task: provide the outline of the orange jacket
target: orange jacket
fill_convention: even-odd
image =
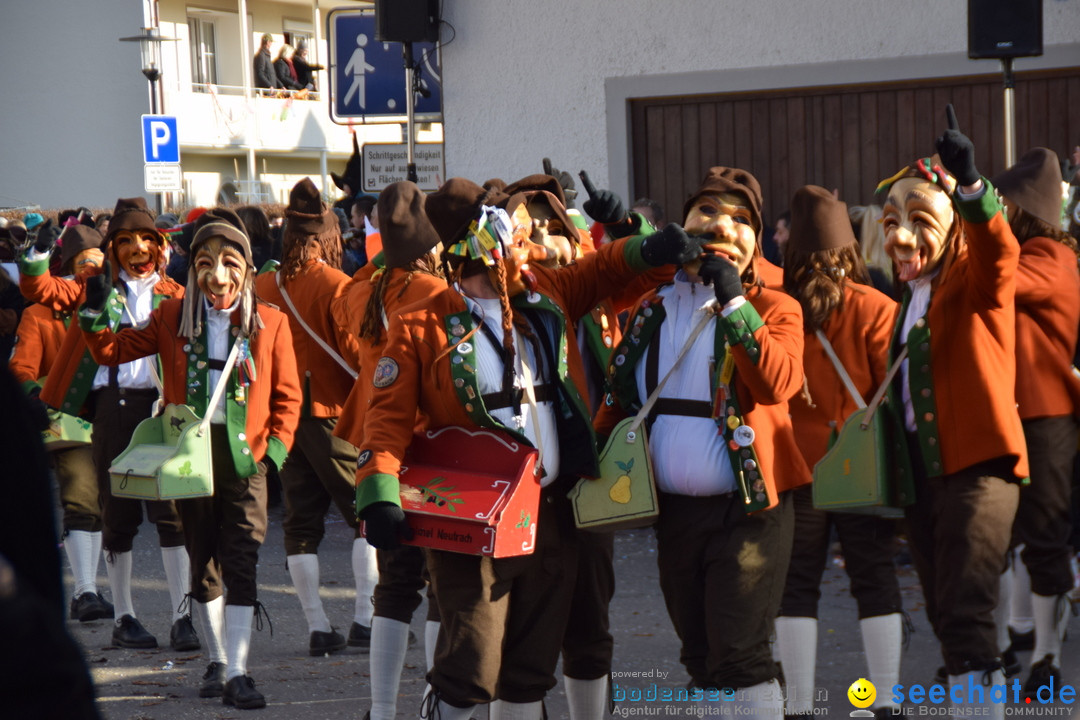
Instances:
[[[297,374],[290,329],[285,315],[270,306],[259,305],[258,313],[263,325],[250,343],[257,378],[247,390],[244,405],[234,403],[234,392],[226,391],[227,414],[243,412],[243,432],[235,437],[230,433],[230,444],[239,447],[239,452],[253,460],[269,456],[280,469],[291,446],[299,418],[302,395]],[[179,335],[182,301],[174,298],[152,312],[148,325],[141,329],[127,328],[116,334],[108,329],[83,332],[95,360],[104,365],[118,365],[157,353],[164,371],[162,378],[165,403],[193,405],[188,395],[188,380],[200,379],[203,395],[209,395],[208,367],[197,368],[188,339]],[[84,327],[89,327],[86,316],[79,318]],[[195,408],[200,414],[206,411],[204,398],[202,407]]]
[[[64,320],[53,311],[41,304],[33,304],[25,309],[18,327],[16,343],[9,366],[16,379],[26,387],[28,383],[37,384],[40,379],[48,375],[53,364],[59,354],[66,329]]]
[[[477,391],[473,342],[464,340],[473,324],[464,300],[456,289],[450,287],[437,295],[403,309],[391,319],[387,342],[372,379],[371,401],[364,419],[363,443],[358,461],[358,512],[374,502],[399,502],[397,477],[404,453],[411,441],[418,410],[429,418],[429,427],[458,426],[468,428],[486,427],[508,430],[488,415]],[[589,457],[567,458],[564,446],[563,472],[596,473],[596,465],[586,393],[585,374],[572,322],[589,312],[601,299],[611,295],[649,267],[640,257],[641,237],[616,241],[566,267],[554,270],[534,266],[539,292],[522,292],[511,299],[515,307],[542,312],[559,319],[562,338],[553,338],[559,351],[559,383],[565,393],[564,424],[573,423],[572,432],[582,431],[582,445],[589,448]],[[452,335],[448,328],[456,321],[467,332]]]
[[[1001,211],[992,186],[978,199],[956,201],[967,239],[933,282],[930,304],[926,317],[918,320],[907,337],[910,391],[916,419],[917,433],[927,474],[932,478],[956,473],[982,462],[1006,456],[1013,464],[1013,477],[1020,481],[1029,475],[1026,444],[1016,404],[1016,329],[1015,290],[1020,248]],[[900,310],[890,358],[899,352],[898,335],[905,312]],[[893,412],[905,412],[897,392],[890,402]],[[905,307],[911,295],[906,293]]]
[[[1016,398],[1021,419],[1080,414],[1080,381],[1071,368],[1080,322],[1080,277],[1076,253],[1061,243],[1044,237],[1034,237],[1022,243],[1016,282],[1016,342],[1017,364]]]
[[[893,299],[869,286],[849,282],[844,284],[844,306],[842,311],[833,313],[823,328],[824,333],[864,401],[868,403],[883,381],[888,368],[889,345],[898,305]],[[825,453],[834,427],[838,431],[857,407],[815,333],[807,333],[804,342],[803,363],[811,406],[802,392],[790,400],[790,409],[797,445],[811,469]]]
[[[344,404],[334,435],[349,442],[358,448],[366,446],[363,435],[364,420],[371,398],[373,372],[386,344],[388,335],[385,328],[378,341],[372,342],[364,337],[359,339],[361,349],[360,372]],[[400,268],[385,270],[391,275],[384,293],[383,306],[387,318],[393,317],[404,307],[423,302],[445,290],[447,286],[443,279],[421,272],[413,272]],[[374,286],[370,279],[354,282],[345,294],[341,295],[334,303],[347,306],[351,310],[350,331],[358,337],[361,321]],[[424,424],[421,418],[417,418],[416,429],[421,430]]]
[[[57,358],[49,372],[48,378],[41,393],[41,399],[52,407],[72,415],[80,415],[86,397],[89,393],[98,366],[89,355],[84,337],[77,324],[73,322],[67,331]],[[20,279],[20,288],[26,298],[59,312],[75,312],[84,299],[85,279],[81,277],[73,279],[56,277],[48,274],[37,275],[21,274]],[[155,307],[164,298],[183,298],[185,288],[166,277],[158,281],[153,289]]]
[[[716,345],[721,352],[727,340],[735,362],[734,387],[745,424],[754,429],[753,445],[768,492],[769,508],[777,505],[778,493],[812,482],[810,471],[798,450],[789,413],[789,401],[802,387],[803,328],[801,308],[794,299],[781,292],[763,288],[753,288],[746,294],[747,302],[729,316],[716,318]],[[646,399],[640,396],[634,368],[644,360],[649,338],[664,319],[663,305],[655,291],[644,298],[631,314],[626,327],[634,328],[632,334],[625,333],[609,367],[612,403],[601,408],[595,422],[597,433],[608,435],[620,420],[638,411]],[[699,398],[710,403],[714,398]]]
[[[288,316],[295,353],[296,366],[309,403],[312,417],[336,417],[340,414],[342,405],[354,383],[354,378],[315,341],[293,316],[276,282],[277,272],[257,275],[255,286],[259,298],[274,305]],[[342,330],[344,323],[332,318],[332,305],[350,284],[349,276],[321,262],[314,261],[305,265],[298,276],[290,280],[281,280],[294,305],[309,327],[344,359],[355,370],[359,368],[360,349],[355,335]]]

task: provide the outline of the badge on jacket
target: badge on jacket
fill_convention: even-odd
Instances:
[[[373,383],[376,388],[384,388],[389,386],[395,382],[399,374],[399,369],[398,365],[394,359],[384,355],[378,362],[374,372]]]

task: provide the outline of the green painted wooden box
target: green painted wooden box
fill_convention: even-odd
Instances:
[[[213,486],[210,431],[201,427],[201,420],[189,405],[166,405],[162,414],[143,421],[138,425],[127,448],[114,460],[110,469],[111,490],[114,496],[128,498],[154,500],[171,500],[213,496]]]

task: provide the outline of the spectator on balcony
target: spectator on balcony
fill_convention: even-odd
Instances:
[[[299,83],[296,69],[293,63],[294,49],[287,43],[282,45],[274,62],[274,68],[280,87],[290,90],[301,90],[305,87]]]
[[[267,33],[262,36],[259,50],[256,54],[254,60],[254,84],[256,88],[271,90],[283,87],[277,77],[270,53],[270,46],[273,41],[273,36]]]
[[[298,42],[293,60],[293,66],[296,72],[297,80],[303,88],[314,91],[317,90],[315,79],[315,71],[324,69],[324,66],[316,64],[309,64],[307,57],[308,48],[305,41]]]

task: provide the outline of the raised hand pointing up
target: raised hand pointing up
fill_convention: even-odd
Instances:
[[[981,176],[976,168],[974,158],[974,146],[971,140],[959,130],[959,126],[953,106],[950,102],[946,107],[947,129],[936,141],[937,152],[945,169],[955,177],[961,187],[967,187],[975,185],[980,181]]]

